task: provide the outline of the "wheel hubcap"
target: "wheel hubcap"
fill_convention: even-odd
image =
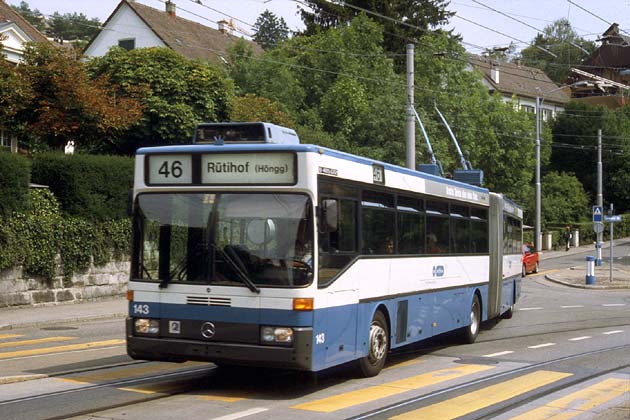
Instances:
[[[477,307],[476,301],[472,306],[470,315],[471,319],[470,330],[472,334],[476,334],[477,331],[479,326],[479,322],[477,314],[477,310],[478,306]]]
[[[384,329],[380,325],[376,324],[372,324],[370,328],[370,358],[372,362],[377,362],[382,359],[385,355],[387,348],[387,337]]]

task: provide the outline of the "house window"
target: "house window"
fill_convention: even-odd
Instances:
[[[552,110],[548,109],[542,109],[542,115],[543,121],[547,122],[548,121],[552,119],[553,115]]]
[[[130,38],[132,39],[120,39],[118,42],[118,46],[126,50],[133,50],[135,47],[135,38]]]
[[[534,106],[526,105],[521,105],[521,110],[528,113],[535,113],[535,108]]]

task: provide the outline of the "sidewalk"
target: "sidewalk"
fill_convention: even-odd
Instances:
[[[626,289],[630,288],[630,268],[617,264],[613,264],[612,281],[610,281],[610,267],[607,261],[601,267],[595,267],[595,285],[586,285],[586,262],[584,258],[584,263],[573,267],[552,272],[545,275],[546,279],[566,286],[587,289]],[[562,250],[556,251],[543,251],[540,256],[541,266],[541,271],[544,271],[544,264],[542,264],[545,260],[572,255],[583,254],[585,259],[586,256],[596,256],[595,245],[591,243],[575,248],[570,248],[569,251]],[[603,259],[608,259],[610,246],[609,242],[605,242],[602,247],[602,255]],[[629,238],[614,240],[614,247],[626,244],[630,242]],[[615,253],[616,257],[620,256]]]
[[[16,328],[50,326],[60,323],[77,322],[82,322],[95,320],[123,318],[127,316],[128,310],[126,296],[119,297],[80,303],[44,306],[29,306],[13,308],[0,308],[0,330],[7,330]]]

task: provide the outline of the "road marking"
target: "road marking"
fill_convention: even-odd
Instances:
[[[470,364],[472,365],[460,365],[455,367],[438,370],[395,381],[356,390],[313,401],[292,406],[291,408],[319,412],[329,413],[342,409],[421,388],[440,383],[475,373],[484,371],[495,368],[494,366]]]
[[[212,419],[213,420],[235,420],[241,418],[268,411],[268,408],[254,408],[252,409],[251,409],[236,413]]]
[[[197,398],[202,400],[213,401],[218,401],[231,403],[233,402],[237,402],[245,399],[245,397],[224,396],[216,395],[209,395],[207,396],[198,396]]]
[[[630,392],[628,386],[628,380],[614,378],[610,378],[548,403],[543,406],[513,418],[510,420],[568,419],[588,412],[593,415],[592,410],[596,407],[623,395]]]
[[[602,306],[607,307],[613,307],[626,306],[626,304],[620,303],[615,303],[611,304],[602,304]]]
[[[146,394],[154,394],[158,392],[156,391],[149,390],[130,388],[126,387],[122,387],[120,388],[116,388],[119,390],[132,392]],[[77,382],[82,383],[79,381],[74,381]]]
[[[583,305],[568,305],[564,306],[562,306],[560,307],[564,309],[573,308],[582,308],[585,306]]]
[[[515,352],[513,351],[504,351],[500,352],[484,355],[481,357],[488,357],[486,358],[492,357],[496,357],[505,355],[510,354]]]
[[[538,276],[548,274],[555,272],[560,271],[560,269],[551,269],[549,270],[544,271],[540,271],[537,273],[529,274],[532,276]]]
[[[472,392],[393,417],[391,419],[403,420],[432,419],[430,420],[451,419],[466,415],[492,405],[508,400],[517,396],[573,375],[569,373],[547,371],[541,370]]]
[[[622,333],[625,331],[621,330],[615,330],[613,331],[604,332],[601,334],[608,335]]]
[[[0,339],[15,338],[21,337],[24,335],[18,334],[0,334]]]
[[[185,368],[207,365],[207,363],[199,362],[188,362],[180,364],[174,363],[161,363],[139,366],[118,368],[105,372],[99,372],[91,374],[65,378],[58,378],[58,379],[81,383],[93,383],[113,381],[121,379],[157,374]]]
[[[61,337],[50,337],[38,339],[25,340],[21,341],[10,342],[0,343],[0,348],[4,348],[22,346],[34,345],[44,343],[64,341],[74,340],[78,337],[65,337],[59,336]]]
[[[382,370],[388,370],[401,367],[406,367],[418,364],[423,362],[423,360],[418,358],[414,359],[397,363],[389,364],[390,365]]]
[[[528,348],[532,349],[536,349],[541,348],[548,347],[556,345],[556,343],[543,343],[545,344],[541,344],[532,346],[528,346]]]
[[[519,311],[525,311],[536,310],[540,310],[544,308],[541,307],[533,307],[529,308],[518,308]]]
[[[582,337],[577,337],[569,339],[569,341],[579,341],[592,338],[591,336],[580,336]]]
[[[60,352],[64,352],[76,350],[102,347],[125,344],[125,340],[119,339],[110,340],[95,342],[91,342],[79,344],[58,346],[48,347],[28,350],[5,352],[0,353],[0,360],[17,357],[39,355]]]

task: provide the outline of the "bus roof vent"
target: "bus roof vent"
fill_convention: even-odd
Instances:
[[[438,164],[432,164],[419,164],[418,167],[418,171],[436,176],[441,176],[441,172],[440,168]]]
[[[455,169],[453,175],[453,179],[461,182],[476,186],[482,186],[483,180],[483,170],[465,169],[467,170],[459,169]]]
[[[288,144],[299,144],[299,139],[296,132],[292,129],[265,122],[226,122],[222,123],[202,123],[198,125],[193,136],[193,143],[224,145],[222,144],[255,143]]]

